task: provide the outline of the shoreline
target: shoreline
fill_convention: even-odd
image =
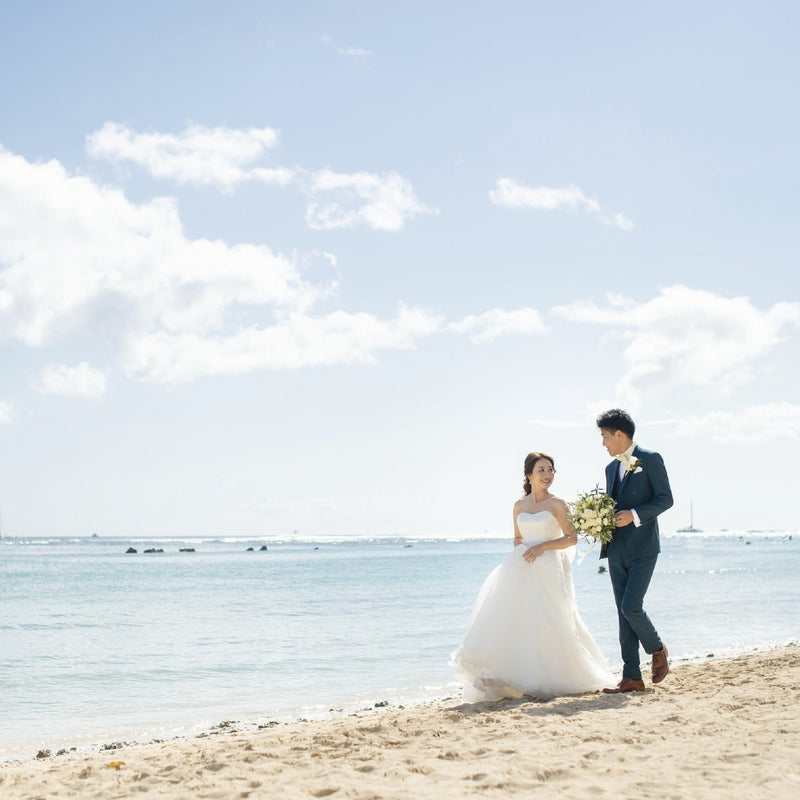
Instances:
[[[346,715],[310,721],[269,724],[254,730],[229,729],[222,722],[213,733],[130,745],[114,750],[93,750],[0,764],[0,795],[7,799],[27,797],[134,797],[153,790],[161,797],[299,797],[336,795],[342,797],[503,797],[536,789],[545,796],[719,797],[735,786],[747,797],[788,795],[800,791],[800,732],[800,646],[793,644],[777,649],[675,665],[665,682],[645,692],[622,695],[589,694],[546,701],[520,700],[463,704],[459,698],[442,699],[409,707],[383,706]]]
[[[214,723],[198,721],[181,724],[166,725],[158,735],[137,733],[133,725],[126,733],[83,734],[55,738],[32,746],[29,755],[0,756],[0,770],[6,765],[28,763],[43,759],[91,753],[102,753],[131,747],[198,739],[230,732],[245,733],[289,725],[308,725],[394,710],[406,710],[449,702],[460,702],[459,687],[454,683],[421,697],[417,694],[386,699],[396,690],[386,690],[380,699],[351,701],[325,711],[293,710],[266,715],[244,716],[238,719],[227,718]],[[713,660],[725,660],[786,650],[800,645],[794,638],[779,642],[758,644],[744,647],[731,646],[716,653],[698,654],[670,659],[671,669],[687,665],[707,663]],[[612,672],[621,670],[621,664],[612,665]]]

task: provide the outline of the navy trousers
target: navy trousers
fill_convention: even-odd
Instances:
[[[608,550],[609,571],[618,612],[619,628],[619,638],[624,665],[623,670],[623,677],[641,681],[639,645],[649,654],[661,649],[663,645],[658,634],[643,607],[643,601],[656,565],[657,555],[650,557],[632,556],[626,552],[624,544],[620,542],[611,544]]]

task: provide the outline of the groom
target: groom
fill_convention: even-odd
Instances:
[[[667,650],[642,605],[660,550],[657,516],[674,504],[663,459],[658,453],[642,449],[633,440],[636,425],[628,413],[620,409],[612,409],[600,415],[597,419],[604,447],[614,459],[606,468],[606,493],[616,500],[616,528],[612,541],[602,547],[600,558],[608,558],[610,575],[618,613],[620,646],[624,664],[622,678],[616,687],[604,689],[605,694],[645,690],[640,668],[639,645],[652,657],[652,683],[660,683],[669,672]]]

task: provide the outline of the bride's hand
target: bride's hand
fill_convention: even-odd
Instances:
[[[527,549],[523,555],[524,560],[529,563],[533,563],[536,559],[545,552],[544,548],[541,544],[537,544],[532,546]]]

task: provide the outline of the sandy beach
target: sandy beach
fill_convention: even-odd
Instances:
[[[741,798],[787,798],[800,796],[800,646],[785,649],[676,666],[663,684],[643,693],[620,695],[586,695],[547,701],[507,701],[469,705],[452,700],[408,708],[381,708],[347,717],[279,725],[252,731],[227,731],[196,738],[128,746],[119,750],[76,753],[2,765],[0,773],[1,798],[129,798],[149,795],[170,798],[395,798],[530,797],[722,798],[734,793]]]

